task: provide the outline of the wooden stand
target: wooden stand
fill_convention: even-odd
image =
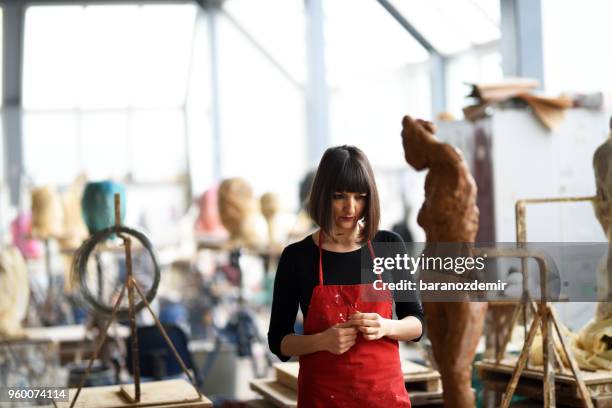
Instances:
[[[141,402],[129,401],[119,385],[96,387],[89,387],[82,390],[80,399],[74,407],[81,408],[115,408],[138,407],[173,408],[208,408],[213,406],[211,401],[204,397],[200,399],[189,383],[183,380],[172,380],[141,383]],[[56,402],[56,406],[62,408],[67,408],[70,402]],[[70,389],[68,394],[72,395],[78,390]]]
[[[76,389],[74,398],[70,404],[70,408],[74,408],[81,393],[86,380],[89,375],[94,361],[100,352],[107,336],[110,325],[115,319],[127,287],[128,295],[128,308],[130,324],[133,374],[134,379],[133,390],[131,386],[125,385],[117,386],[118,389],[113,389],[116,394],[121,396],[122,404],[117,406],[143,406],[160,405],[166,407],[178,407],[187,402],[200,403],[207,400],[201,393],[192,375],[187,368],[167,334],[161,323],[153,311],[147,298],[133,276],[131,257],[131,239],[119,232],[121,216],[120,211],[120,194],[115,194],[115,223],[117,235],[123,240],[125,250],[127,277],[125,282],[113,307],[111,315],[102,332],[95,351],[89,362],[88,366],[78,388]],[[180,366],[191,382],[189,389],[193,388],[197,394],[188,399],[184,398],[185,393],[169,392],[162,392],[160,396],[154,394],[143,396],[141,392],[138,342],[135,317],[136,312],[134,298],[134,290],[139,295],[152,316],[164,339],[172,351]],[[148,383],[142,387],[150,391],[161,392],[152,383]],[[79,405],[85,407],[90,407],[90,404]],[[188,384],[180,379],[181,384]],[[105,388],[105,393],[110,390]],[[194,405],[198,407],[206,405]]]
[[[542,332],[543,359],[542,386],[540,393],[543,397],[543,405],[548,408],[556,406],[555,379],[555,362],[561,373],[564,371],[563,364],[554,346],[554,331],[556,331],[564,353],[570,366],[571,372],[577,388],[579,400],[585,408],[592,408],[594,405],[579,367],[563,334],[557,317],[546,296],[548,291],[547,284],[548,267],[546,258],[541,254],[526,250],[523,244],[527,242],[526,229],[526,205],[530,204],[593,201],[596,197],[570,197],[568,198],[558,198],[523,200],[517,201],[515,206],[517,239],[517,249],[511,250],[495,250],[479,249],[474,252],[494,257],[517,257],[521,259],[523,278],[523,295],[522,302],[517,305],[509,328],[508,335],[497,352],[496,363],[501,364],[506,348],[519,315],[523,314],[525,325],[525,342],[517,362],[513,366],[512,376],[509,380],[500,406],[504,408],[509,407],[512,397],[517,389],[523,371],[528,363],[529,354],[538,329]],[[541,299],[537,304],[530,300],[527,282],[527,261],[529,257],[536,260],[539,266]],[[529,311],[533,313],[533,320],[527,333]]]
[[[555,198],[529,199],[518,200],[515,204],[515,218],[516,240],[519,247],[523,244],[527,242],[527,225],[526,208],[528,204],[564,203],[587,202],[592,202],[596,199],[595,195],[591,197],[577,197]],[[523,280],[523,294],[524,296],[523,303],[517,306],[517,311],[522,313],[525,324],[525,338],[527,338],[527,323],[530,310],[525,305],[528,299],[529,295],[527,280],[528,269],[527,264],[527,259],[521,259],[521,265]],[[516,322],[515,318],[509,330],[512,331]],[[502,347],[501,354],[505,352],[506,343]]]
[[[532,302],[525,299],[522,305],[518,305],[512,320],[514,324],[520,311],[529,308],[535,309],[535,314],[511,379],[508,385],[501,404],[501,408],[508,408],[520,377],[528,361],[529,355],[536,334],[539,328],[542,334],[544,381],[543,398],[545,407],[555,407],[555,361],[562,370],[561,358],[555,354],[553,326],[556,331],[566,357],[578,386],[585,407],[589,408],[593,407],[589,394],[582,379],[581,372],[562,333],[561,329],[553,309],[547,300],[546,295],[548,291],[547,282],[548,265],[545,255],[538,253],[518,248],[501,250],[495,249],[474,249],[474,256],[482,256],[486,254],[489,258],[516,257],[526,261],[529,257],[535,259],[539,266],[541,298],[536,307]],[[502,349],[497,356],[497,361],[501,360],[513,329],[508,332],[508,338],[504,341]]]

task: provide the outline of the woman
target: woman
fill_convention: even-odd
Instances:
[[[275,283],[270,328],[268,335],[270,348],[281,360],[286,361],[291,356],[300,356],[298,407],[411,407],[404,385],[398,349],[398,341],[418,340],[422,334],[423,320],[422,308],[418,302],[396,302],[396,313],[399,320],[392,320],[393,301],[389,294],[374,301],[362,295],[371,289],[376,275],[370,272],[371,282],[362,282],[361,268],[362,250],[374,257],[372,242],[402,242],[400,237],[390,232],[377,231],[380,213],[377,189],[371,167],[364,153],[352,146],[341,146],[328,149],[321,160],[312,187],[309,202],[309,213],[320,229],[303,240],[286,247],[279,262]],[[296,335],[293,330],[299,304],[305,318],[304,335]]]

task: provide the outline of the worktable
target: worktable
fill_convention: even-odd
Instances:
[[[117,385],[98,387],[88,387],[82,389],[77,401],[75,408],[116,408],[139,407],[172,408],[209,408],[213,406],[211,401],[207,398],[203,396],[201,400],[197,401],[198,396],[192,385],[184,380],[180,379],[172,380],[149,382],[145,382],[141,383],[141,403],[129,403],[121,396],[120,389],[121,385]],[[57,402],[58,408],[69,408],[71,402]],[[69,389],[69,399],[72,400],[76,394],[76,389]],[[123,386],[133,387],[132,383]]]
[[[297,397],[299,362],[275,363],[275,378],[255,379],[250,382],[251,389],[263,397],[263,401],[259,402],[255,401],[251,402],[251,406],[272,406],[280,408],[292,408],[297,407]],[[408,361],[402,361],[402,367],[406,388],[409,393],[412,406],[417,407],[443,407],[441,376],[438,372],[428,367]]]
[[[474,363],[486,391],[496,393],[497,401],[506,389],[516,365],[516,358],[506,358],[498,364],[493,360],[485,360]],[[592,399],[595,408],[612,408],[612,371],[597,370],[592,372],[586,371],[581,372],[583,379]],[[562,373],[555,372],[555,397],[558,405],[577,407],[582,407],[576,381],[568,370]],[[537,400],[541,400],[543,395],[543,370],[541,366],[532,366],[525,368],[519,380],[515,394],[531,398]]]

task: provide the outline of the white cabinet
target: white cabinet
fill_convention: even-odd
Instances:
[[[515,242],[515,219],[514,206],[517,199],[580,196],[591,196],[595,194],[595,184],[592,165],[592,157],[596,148],[608,138],[610,113],[589,111],[582,109],[574,109],[566,111],[566,117],[557,130],[550,131],[543,127],[529,110],[517,109],[499,109],[491,117],[474,122],[460,121],[440,124],[438,132],[440,139],[452,144],[463,151],[479,187],[479,206],[481,210],[481,226],[482,230],[491,229],[490,234],[498,242]],[[590,202],[565,204],[540,204],[527,206],[528,240],[544,242],[597,242],[606,241],[604,235],[595,217]]]

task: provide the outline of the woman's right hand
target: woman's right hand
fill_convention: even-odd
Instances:
[[[356,341],[358,330],[348,322],[343,323],[339,323],[322,332],[323,344],[323,349],[337,355],[342,354],[349,350],[354,345]]]

